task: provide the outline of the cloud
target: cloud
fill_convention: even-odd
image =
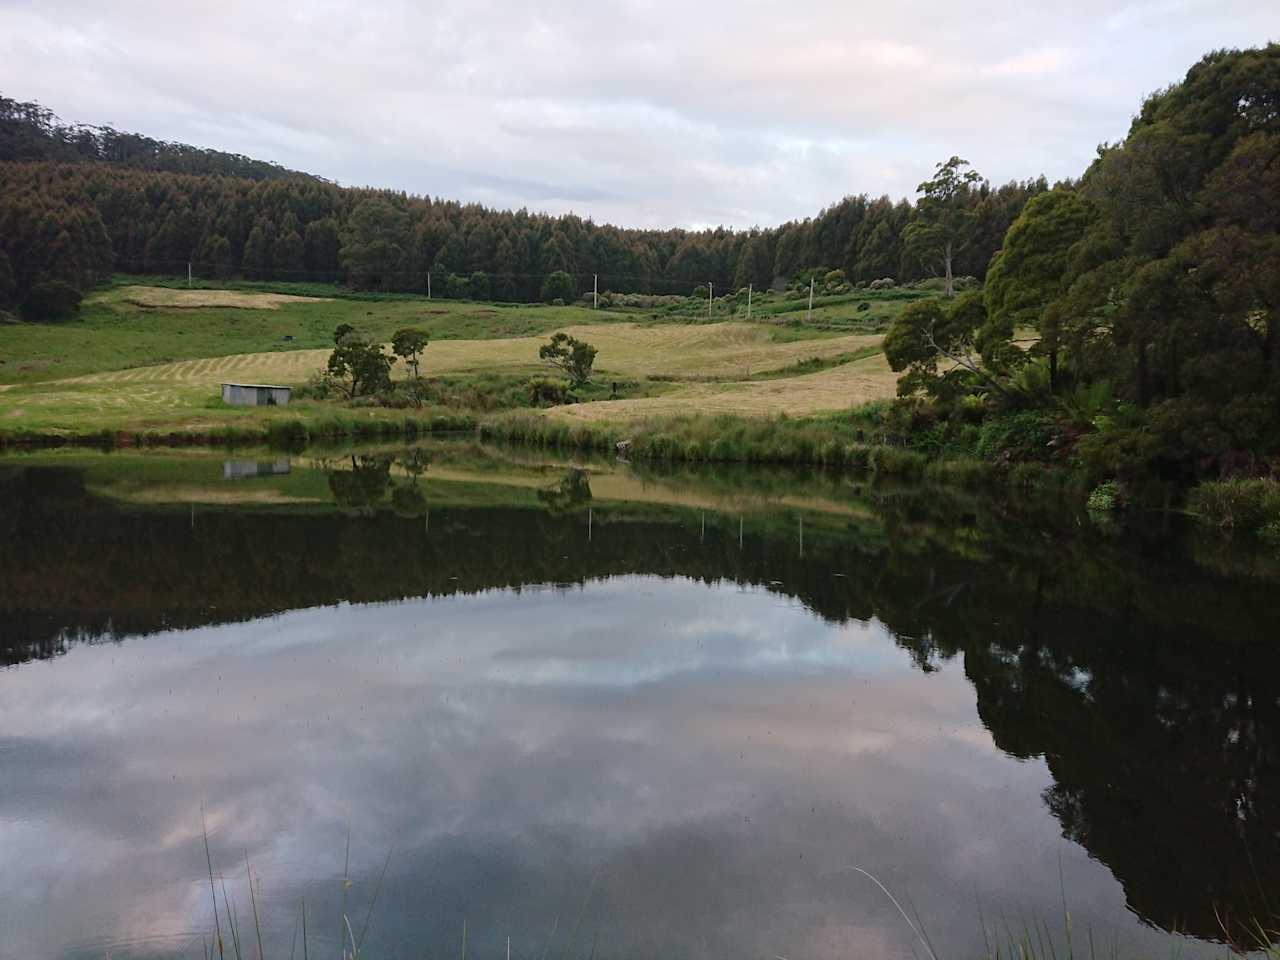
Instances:
[[[40,100],[63,116],[256,155],[352,184],[374,184],[501,206],[566,211],[626,225],[769,224],[808,214],[848,193],[908,195],[938,159],[958,152],[994,181],[1078,175],[1100,141],[1120,138],[1143,95],[1176,79],[1209,48],[1264,43],[1276,25],[1271,0],[1104,3],[1098,0],[1052,7],[983,0],[962,10],[936,2],[808,4],[557,0],[533,6],[478,0],[360,4],[350,0],[275,5],[233,0],[212,7],[108,0],[99,2],[0,2],[0,87],[8,96]]]
[[[906,956],[912,938],[878,890],[845,868],[860,863],[920,904],[932,930],[962,953],[981,949],[973,898],[1046,914],[1056,909],[1062,868],[1081,924],[1120,907],[1120,886],[1079,847],[1058,843],[1059,828],[1040,798],[1050,781],[1046,765],[1004,757],[975,714],[973,689],[958,661],[921,674],[879,623],[834,625],[767,591],[654,577],[623,577],[564,591],[537,588],[440,599],[310,609],[242,623],[129,638],[7,671],[0,706],[0,759],[5,777],[0,806],[0,916],[8,948],[25,957],[129,951],[145,943],[180,953],[211,928],[201,823],[204,806],[214,860],[246,917],[245,857],[263,880],[263,921],[272,955],[283,955],[303,896],[322,937],[333,937],[346,832],[351,829],[354,916],[361,916],[388,847],[397,849],[374,927],[384,956],[453,943],[465,914],[478,953],[494,955],[503,934],[514,934],[518,955],[540,951],[559,912],[564,947],[587,892],[598,882],[588,923],[618,955],[681,956],[708,950],[728,956]]]

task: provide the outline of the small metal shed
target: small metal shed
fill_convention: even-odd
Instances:
[[[258,384],[221,383],[222,401],[232,405],[286,406],[289,402],[292,389],[287,386]]]

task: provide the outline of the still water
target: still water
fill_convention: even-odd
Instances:
[[[1156,517],[1118,530],[1075,516],[1036,517],[976,494],[867,487],[854,478],[742,469],[658,471],[614,463],[571,464],[457,443],[352,455],[258,457],[43,454],[0,461],[0,887],[0,957],[202,956],[217,927],[238,926],[244,956],[258,955],[245,862],[250,864],[267,956],[300,955],[304,903],[310,956],[338,956],[344,914],[369,957],[467,954],[518,957],[925,957],[927,949],[867,871],[897,897],[943,958],[973,957],[1023,931],[1065,945],[1064,900],[1077,948],[1091,935],[1100,952],[1224,956],[1223,930],[1280,906],[1280,573],[1274,563]],[[211,895],[202,810],[216,882]]]

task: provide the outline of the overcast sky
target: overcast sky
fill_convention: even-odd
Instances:
[[[1101,141],[1120,139],[1142,96],[1177,79],[1208,49],[1280,40],[1279,0],[1153,0],[1149,2],[1012,0],[767,3],[750,0],[501,3],[488,0],[401,2],[226,0],[205,4],[140,0],[0,0],[0,93],[41,102],[64,118],[249,154],[354,185],[384,186],[499,206],[581,214],[599,221],[641,226],[769,225],[808,215],[849,193],[910,195],[938,160],[958,153],[996,183],[1043,174],[1052,179],[1080,173]]]

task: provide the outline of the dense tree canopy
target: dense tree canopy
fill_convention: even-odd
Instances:
[[[1019,355],[1027,362],[1040,353],[1047,357],[1049,400],[1067,389],[1113,398],[1124,409],[1124,429],[1099,430],[1084,443],[1104,469],[1117,469],[1123,461],[1173,473],[1230,472],[1241,466],[1259,466],[1280,448],[1280,43],[1258,49],[1214,52],[1192,67],[1183,81],[1147,98],[1122,143],[1104,146],[1080,182],[1033,198],[1015,219],[987,276],[983,332],[957,360],[939,344],[924,344],[923,308],[905,313],[889,341],[904,346],[891,356],[896,368],[914,371],[907,387],[938,395],[932,375],[990,397],[989,382],[1009,384]],[[1035,328],[1040,341],[1024,353],[1011,346],[1018,326]],[[944,371],[931,370],[930,349]],[[982,367],[965,371],[980,353]],[[1022,386],[1035,379],[1023,371]]]
[[[0,282],[0,307],[19,301],[41,275],[84,286],[109,271],[184,275],[189,261],[199,277],[338,281],[359,288],[531,302],[544,298],[544,282],[558,271],[570,277],[556,295],[567,300],[599,278],[600,291],[682,294],[709,280],[717,292],[842,270],[851,283],[890,277],[902,282],[931,275],[931,267],[905,251],[902,235],[917,214],[908,202],[851,195],[811,218],[764,230],[637,230],[597,224],[573,214],[559,216],[502,210],[391,191],[345,188],[254,160],[100,129],[64,125],[39,105],[0,99],[0,227],[0,250],[10,259],[14,281],[12,293]],[[955,272],[981,277],[1007,228],[1028,198],[1048,188],[1042,179],[995,188],[981,181],[968,185],[962,201],[972,228],[970,245],[955,258]]]
[[[253,159],[245,156],[178,143],[161,141],[138,134],[120,132],[109,126],[92,126],[64,123],[49,110],[37,103],[17,101],[0,95],[0,161],[46,160],[64,162],[98,161],[151,170],[234,176],[252,179],[272,179],[307,176],[272,163]]]

